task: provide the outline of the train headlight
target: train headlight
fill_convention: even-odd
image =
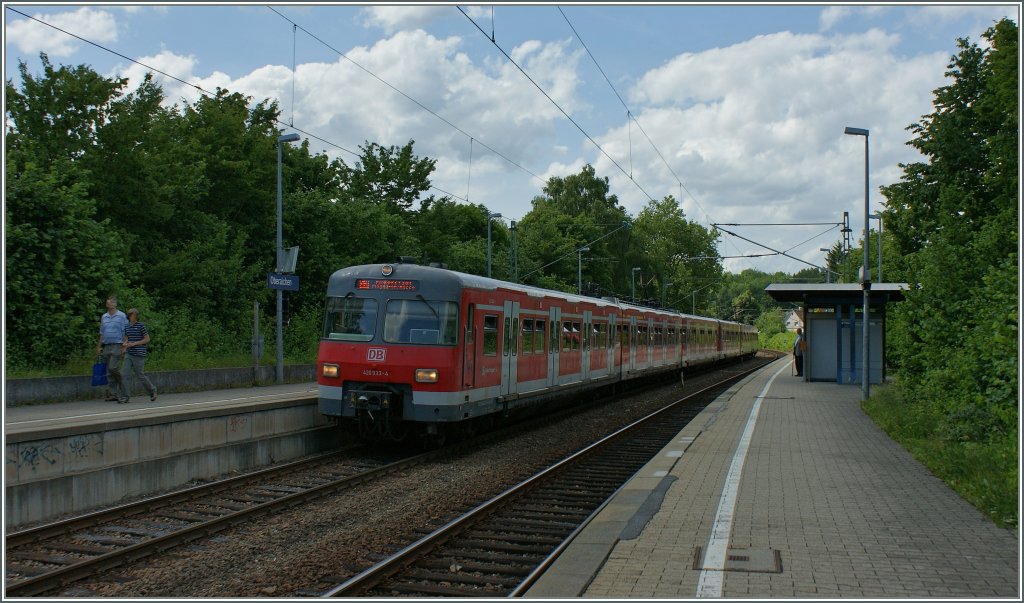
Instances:
[[[421,383],[436,383],[438,380],[438,369],[416,369],[415,374],[415,381]]]
[[[326,378],[338,378],[340,375],[340,370],[338,365],[334,364],[328,364],[326,363],[322,365],[322,376]]]

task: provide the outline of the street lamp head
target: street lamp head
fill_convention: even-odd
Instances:
[[[636,272],[641,270],[641,267],[633,267],[632,270],[632,272]]]
[[[590,248],[587,246],[586,246],[579,248],[578,252],[586,252],[590,251]]]
[[[488,219],[500,218],[503,217],[501,213],[496,213],[488,212]]]
[[[278,137],[278,143],[295,142],[301,139],[300,134],[294,133],[286,134]]]
[[[851,127],[846,127],[843,133],[850,135],[859,135],[867,137],[869,135],[869,131],[867,129]]]

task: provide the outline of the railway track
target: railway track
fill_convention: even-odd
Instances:
[[[701,410],[732,384],[765,364],[734,375],[688,396],[612,434],[473,509],[356,576],[320,592],[302,593],[330,597],[394,597],[398,596],[493,597],[517,596],[526,590],[586,522],[627,481],[655,455]]]
[[[45,593],[90,576],[213,534],[263,514],[276,512],[328,494],[334,493],[432,459],[441,452],[435,451],[396,460],[397,456],[361,451],[356,458],[351,450],[334,452],[143,500],[10,534],[5,539],[6,556],[5,595],[10,596],[31,596]]]

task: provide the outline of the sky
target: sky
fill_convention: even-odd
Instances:
[[[400,147],[413,140],[416,155],[437,159],[430,194],[486,206],[506,223],[524,217],[549,177],[574,175],[589,163],[634,218],[651,200],[673,195],[690,221],[725,228],[717,249],[727,271],[795,272],[825,263],[823,250],[841,240],[839,225],[848,211],[854,246],[860,243],[865,211],[865,137],[843,134],[846,126],[868,130],[868,212],[884,210],[880,187],[900,181],[902,163],[921,161],[907,127],[933,111],[934,90],[949,83],[944,75],[961,37],[984,46],[981,34],[1004,16],[1019,23],[1020,2],[997,4],[636,4],[362,5],[321,3],[314,5],[193,4],[153,5],[4,3],[5,80],[19,83],[19,61],[36,77],[41,74],[40,52],[55,65],[87,65],[104,76],[128,77],[130,91],[153,69],[169,104],[193,104],[202,92],[222,88],[279,104],[281,133],[300,132],[312,150],[354,165],[367,142]]]

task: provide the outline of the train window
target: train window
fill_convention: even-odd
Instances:
[[[378,302],[372,299],[349,296],[347,297],[329,297],[327,301],[325,321],[323,335],[324,339],[351,341],[369,341],[373,339],[378,311]]]
[[[545,337],[546,327],[544,319],[536,319],[534,328],[533,349],[534,353],[545,353]]]
[[[391,343],[403,343],[445,345],[457,345],[458,306],[455,302],[441,301],[429,301],[420,297],[415,299],[394,299],[388,301],[384,321],[384,341]]]
[[[572,322],[572,350],[581,350],[581,339],[582,333],[579,322]]]
[[[511,339],[510,346],[512,350],[512,355],[515,356],[518,354],[519,346],[519,337],[520,322],[519,318],[514,318],[512,322],[512,328],[510,332],[510,337]]]
[[[562,328],[562,351],[571,351],[572,347],[571,340],[572,342],[572,332],[571,321],[563,321]]]
[[[522,355],[531,354],[533,350],[533,339],[535,335],[534,328],[534,321],[531,319],[522,319]]]
[[[498,342],[498,317],[494,315],[485,315],[483,327],[483,356],[497,356]]]
[[[507,316],[505,318],[504,332],[505,340],[505,344],[503,347],[503,355],[508,357],[510,345],[509,340],[511,337],[511,317]]]

